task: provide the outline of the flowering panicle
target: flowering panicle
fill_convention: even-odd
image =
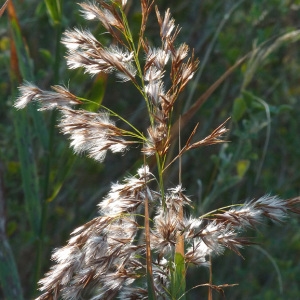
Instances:
[[[275,222],[282,222],[287,216],[288,210],[294,211],[294,208],[289,208],[289,201],[283,201],[275,196],[263,196],[257,200],[253,200],[247,203],[247,202],[242,206],[236,208],[232,208],[228,211],[219,214],[215,214],[214,217],[220,222],[239,228],[246,228],[250,227],[254,228],[262,222],[263,217],[269,218]]]
[[[170,143],[169,128],[171,124],[170,115],[173,109],[175,102],[180,94],[184,89],[189,80],[191,80],[200,61],[191,57],[185,62],[189,50],[187,44],[182,44],[177,48],[174,43],[179,32],[179,28],[175,26],[175,22],[171,15],[169,9],[165,14],[164,18],[162,18],[156,6],[156,12],[159,25],[162,42],[161,48],[151,47],[144,39],[142,43],[146,56],[146,61],[144,67],[144,73],[143,77],[145,83],[144,90],[149,101],[150,109],[150,113],[153,119],[152,123],[148,129],[148,141],[144,144],[143,152],[149,156],[157,153],[161,156],[165,155],[169,149]],[[165,76],[168,71],[169,63],[171,64],[170,80],[172,84],[168,88],[165,82]]]
[[[71,238],[66,246],[55,251],[52,258],[57,264],[47,273],[45,278],[40,281],[42,291],[47,291],[37,299],[50,299],[56,295],[62,295],[64,299],[79,299],[81,295],[87,293],[94,294],[95,299],[109,299],[107,295],[115,295],[118,291],[132,283],[136,279],[140,277],[144,269],[144,265],[135,257],[144,253],[144,244],[139,245],[134,243],[137,232],[139,228],[139,224],[135,221],[138,206],[143,204],[143,200],[146,194],[151,195],[151,190],[146,186],[153,176],[149,171],[148,166],[142,166],[138,171],[138,177],[133,177],[127,178],[123,184],[117,184],[113,185],[106,198],[99,204],[101,216],[96,218],[75,230],[72,234]]]
[[[81,67],[83,67],[87,73],[94,75],[102,72],[107,73],[111,73],[112,71],[116,71],[121,74],[124,81],[131,80],[135,82],[136,69],[132,63],[133,54],[115,45],[113,45],[107,48],[102,45],[89,31],[77,29],[75,29],[66,31],[62,40],[62,43],[68,48],[67,59],[67,63],[70,69],[75,69]]]
[[[20,109],[24,108],[28,103],[32,101],[39,102],[40,106],[39,110],[50,110],[58,106],[65,106],[69,107],[73,105],[77,105],[82,103],[76,96],[69,92],[67,88],[58,85],[52,86],[53,92],[48,91],[44,91],[40,89],[36,86],[27,82],[19,88],[20,92],[20,95],[16,101],[14,105],[15,108]]]
[[[162,18],[159,11],[157,7],[156,8],[156,13],[158,21],[160,28],[160,34],[162,41],[164,45],[164,49],[168,49],[172,47],[173,43],[177,36],[179,32],[178,26],[177,29],[175,25],[175,20],[171,17],[170,10],[168,8],[163,19]],[[172,33],[175,28],[175,31],[172,36]]]
[[[97,112],[84,111],[84,105],[88,100],[73,95],[67,88],[55,85],[50,92],[42,90],[31,83],[26,83],[20,87],[20,95],[14,105],[19,110],[33,101],[39,103],[40,110],[50,110],[57,107],[61,114],[58,126],[63,134],[68,135],[75,153],[85,153],[100,163],[104,160],[108,150],[114,153],[123,152],[133,144],[143,144],[144,165],[137,170],[136,176],[127,177],[120,183],[112,184],[111,189],[98,206],[100,215],[73,231],[67,245],[55,251],[52,256],[55,264],[40,282],[40,290],[44,293],[37,299],[83,299],[147,299],[151,292],[159,299],[178,299],[187,292],[180,290],[181,294],[172,294],[178,286],[184,286],[184,279],[187,263],[199,266],[209,266],[209,256],[221,255],[227,247],[239,255],[243,246],[251,244],[246,238],[239,236],[243,231],[261,224],[265,218],[281,223],[290,211],[300,214],[300,209],[296,207],[300,202],[300,197],[284,201],[276,197],[266,196],[247,202],[243,205],[216,210],[199,217],[186,216],[184,210],[185,206],[191,206],[192,200],[185,195],[181,184],[173,188],[167,189],[164,184],[164,171],[186,152],[200,147],[225,142],[222,138],[227,131],[224,122],[203,139],[195,141],[198,123],[191,133],[185,144],[169,164],[165,167],[166,157],[172,141],[171,132],[173,110],[176,101],[194,75],[199,63],[190,52],[188,45],[175,43],[180,30],[171,16],[169,8],[162,17],[156,6],[156,16],[160,27],[161,47],[151,46],[144,35],[148,17],[155,1],[141,0],[142,20],[137,44],[133,39],[125,12],[126,0],[100,0],[96,2],[88,1],[80,4],[82,14],[86,20],[98,20],[115,41],[113,45],[104,45],[89,31],[76,28],[65,32],[61,42],[67,47],[67,64],[70,69],[82,68],[90,75],[115,72],[118,79],[122,81],[131,81],[144,98],[148,110],[149,122],[144,136],[145,128],[137,128],[119,115],[104,106]],[[146,156],[156,155],[158,179],[149,170]],[[116,126],[111,117],[116,117],[131,128],[126,130]],[[177,253],[182,259],[182,265],[177,269]],[[140,51],[144,51],[145,62],[140,62]],[[160,186],[158,192],[153,188],[156,184]],[[80,103],[80,109],[71,108]]]
[[[184,206],[190,204],[191,200],[183,194],[183,190],[181,184],[175,188],[169,189],[165,197],[166,210],[159,209],[156,216],[154,218],[154,227],[152,231],[151,244],[152,248],[158,252],[160,257],[167,255],[173,254],[175,249],[177,234],[180,233],[182,234],[185,230],[185,219],[182,220],[179,214],[179,210]]]
[[[82,8],[81,12],[82,12],[83,17],[87,20],[91,20],[96,19],[101,22],[105,29],[106,29],[111,33],[115,27],[121,31],[124,30],[124,25],[122,20],[118,14],[117,13],[114,7],[104,2],[101,3],[103,7],[100,7],[95,3],[89,1],[85,3],[79,3],[79,4]]]
[[[109,119],[109,114],[105,112],[95,113],[89,112],[82,110],[74,110],[61,107],[62,117],[58,126],[64,134],[70,135],[71,145],[76,153],[88,152],[88,156],[98,161],[102,162],[106,156],[107,150],[111,150],[114,153],[124,151],[128,145],[133,143],[124,139],[124,131],[114,125],[114,123]]]
[[[246,203],[243,208],[231,209],[214,215],[212,220],[185,218],[181,219],[178,213],[181,206],[190,205],[191,200],[183,194],[182,185],[169,189],[166,195],[166,210],[161,209],[160,203],[162,199],[158,193],[151,190],[148,186],[154,177],[149,171],[149,166],[143,166],[137,170],[137,176],[126,178],[123,183],[113,184],[108,194],[99,205],[101,215],[75,230],[66,246],[55,251],[52,258],[56,263],[40,282],[43,293],[38,299],[43,300],[60,295],[65,299],[77,299],[84,295],[93,295],[92,299],[112,299],[119,294],[120,299],[144,299],[146,293],[144,288],[135,285],[136,280],[145,277],[145,265],[137,258],[143,256],[145,252],[145,244],[139,242],[136,238],[138,232],[141,228],[136,219],[141,207],[144,203],[146,197],[152,201],[158,207],[156,215],[153,220],[153,228],[151,234],[151,248],[158,258],[153,260],[153,277],[155,290],[158,296],[170,287],[170,266],[168,262],[174,253],[178,232],[185,237],[186,250],[184,255],[185,263],[190,263],[200,266],[209,266],[208,255],[221,255],[226,247],[240,255],[239,249],[250,242],[239,236],[242,229],[262,220],[263,216],[272,218],[278,221],[283,219],[287,210],[287,203],[275,197],[263,197],[257,200]]]
[[[145,197],[152,200],[155,196],[148,187],[145,183],[145,178],[147,183],[154,177],[149,171],[149,166],[143,166],[138,170],[139,178],[133,177],[127,178],[124,184],[117,183],[112,185],[111,190],[107,196],[99,205],[100,211],[103,214],[113,216],[121,214],[130,213],[134,211],[136,212],[144,202]]]

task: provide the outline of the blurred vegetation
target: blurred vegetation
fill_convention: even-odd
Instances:
[[[75,26],[89,27],[100,39],[105,39],[97,22],[86,23],[80,16],[77,4],[72,1],[59,1],[15,0],[9,4],[0,20],[0,149],[1,195],[0,213],[1,223],[6,224],[5,230],[0,229],[0,251],[8,256],[0,259],[0,299],[31,299],[36,293],[36,282],[49,267],[51,250],[64,244],[72,230],[97,214],[97,204],[108,189],[109,185],[134,170],[138,162],[133,151],[118,157],[108,156],[104,164],[99,164],[87,158],[73,155],[65,138],[60,135],[55,125],[56,113],[38,113],[34,107],[17,113],[11,106],[17,95],[17,87],[22,80],[30,80],[45,90],[54,84],[65,84],[76,94],[88,97],[99,103],[107,103],[121,115],[135,122],[143,122],[143,103],[129,83],[115,83],[114,79],[101,75],[91,78],[80,71],[68,71],[63,57],[64,50],[59,43],[63,29]],[[285,199],[298,196],[300,192],[300,104],[300,57],[299,52],[300,0],[209,1],[177,1],[157,0],[161,12],[170,6],[173,17],[182,28],[179,38],[195,50],[195,54],[201,61],[198,73],[177,108],[176,115],[185,111],[230,67],[242,56],[249,55],[203,104],[181,133],[183,140],[199,120],[203,137],[231,115],[229,142],[221,146],[213,146],[187,154],[182,161],[182,181],[193,201],[195,214],[269,193]],[[244,259],[232,253],[212,259],[213,284],[240,284],[226,289],[227,299],[298,299],[300,292],[300,232],[299,218],[292,218],[280,226],[269,224],[252,235],[260,245],[243,250]],[[190,267],[187,288],[208,282],[209,274],[207,269]],[[134,28],[138,29],[140,18],[139,1],[129,1],[128,14]],[[151,43],[158,42],[158,30],[154,13],[149,21],[148,36]],[[189,291],[188,299],[207,298],[207,288],[199,287]],[[166,177],[170,186],[176,185],[178,171],[174,165]],[[214,299],[221,299],[221,295],[214,291]]]

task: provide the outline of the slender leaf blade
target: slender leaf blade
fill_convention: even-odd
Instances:
[[[31,132],[28,120],[28,109],[13,112],[13,116],[18,152],[21,165],[21,170],[22,182],[25,198],[28,217],[34,233],[37,238],[40,232],[41,216],[41,203],[39,193],[38,179],[32,146],[32,141]],[[33,74],[31,64],[24,45],[20,29],[13,6],[10,8],[10,21],[13,43],[17,57],[12,57],[11,60],[17,61],[21,76],[24,78],[33,79]],[[17,75],[12,73],[11,78],[12,86],[16,86],[19,82],[16,82]],[[41,121],[36,118],[35,122],[40,129],[42,128]],[[13,88],[12,95],[15,99],[16,95],[16,88]],[[42,139],[46,144],[46,136]],[[43,134],[41,130],[39,134]]]
[[[21,31],[18,25],[16,20],[12,19],[10,23],[12,31],[12,34],[15,45],[18,58],[18,64],[20,71],[21,75],[25,80],[32,81],[33,79],[33,66],[30,59],[29,55],[23,42]],[[49,150],[49,135],[42,115],[38,112],[32,106],[28,108],[29,115],[33,118],[35,129],[42,144],[45,150]],[[28,124],[28,119],[25,123]]]
[[[175,253],[174,262],[174,267],[171,274],[171,296],[173,300],[178,299],[185,300],[186,287],[185,272],[185,264],[184,257],[179,252]]]
[[[0,163],[0,221],[1,219],[0,226],[0,285],[4,295],[5,299],[10,300],[23,300],[21,285],[13,253],[7,238],[5,225],[6,221],[5,206],[4,186],[3,177],[1,176],[3,171],[1,161]]]
[[[26,110],[18,111],[19,112],[14,111],[14,121],[16,137],[16,141],[18,149],[19,157],[21,165],[21,171],[24,194],[25,194],[26,203],[27,211],[31,225],[36,236],[39,236],[41,220],[41,203],[39,193],[38,181],[38,177],[36,169],[34,157],[31,141],[32,140],[29,126],[24,126],[28,121],[26,113]]]
[[[5,299],[8,300],[23,300],[22,291],[19,277],[17,269],[13,255],[12,250],[6,238],[0,235],[0,279],[1,287],[3,291]]]
[[[45,2],[47,9],[49,15],[51,19],[51,22],[55,25],[60,24],[62,16],[61,3],[61,1],[59,0],[45,0]]]
[[[0,9],[0,17],[1,17],[5,10],[9,1],[10,0],[6,0],[6,1],[2,6]]]

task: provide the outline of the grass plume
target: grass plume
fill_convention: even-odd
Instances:
[[[125,10],[127,1],[111,1],[85,2],[80,4],[82,16],[88,21],[97,19],[115,42],[104,46],[90,31],[77,28],[66,30],[61,41],[67,48],[66,61],[70,69],[79,69],[92,76],[100,73],[114,74],[118,81],[133,83],[147,106],[147,127],[143,128],[131,123],[108,108],[102,106],[98,112],[90,112],[84,109],[89,100],[75,95],[63,86],[52,86],[53,91],[45,91],[28,82],[19,87],[20,94],[14,105],[19,110],[33,102],[37,102],[41,110],[57,109],[60,114],[58,126],[62,133],[68,135],[75,153],[82,153],[99,162],[104,162],[108,150],[114,153],[120,152],[125,155],[132,145],[140,146],[140,154],[145,163],[136,170],[136,174],[112,185],[107,195],[99,204],[99,216],[74,230],[67,245],[54,251],[52,259],[55,263],[39,282],[41,294],[37,299],[41,300],[52,299],[114,299],[184,299],[186,270],[190,264],[206,267],[210,265],[210,257],[223,254],[226,248],[241,256],[241,248],[252,243],[241,234],[248,228],[256,229],[266,218],[278,223],[285,220],[288,212],[299,213],[299,199],[283,200],[275,196],[264,196],[237,206],[233,205],[197,216],[187,216],[186,208],[192,206],[192,200],[187,196],[180,178],[177,186],[169,187],[164,175],[170,164],[181,159],[186,152],[205,146],[223,143],[222,137],[227,131],[225,121],[201,140],[194,141],[198,123],[178,154],[170,159],[171,163],[166,166],[167,156],[172,154],[169,150],[176,137],[172,129],[174,108],[179,97],[193,77],[200,62],[185,43],[178,45],[177,40],[180,30],[168,9],[163,15],[155,5],[161,44],[153,47],[145,36],[148,17],[153,9],[154,1],[141,0],[142,20],[138,38],[134,41]],[[214,286],[211,281],[207,286],[221,291],[226,285]],[[153,157],[157,165],[150,170],[150,161]],[[142,233],[146,237],[142,240],[138,238]],[[141,215],[145,222],[140,222]]]

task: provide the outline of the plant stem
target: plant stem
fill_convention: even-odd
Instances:
[[[212,287],[211,289],[212,283],[212,262],[211,255],[209,255],[209,263],[210,261],[209,270],[209,285],[208,296],[208,300],[212,300]]]
[[[186,278],[185,279],[186,274],[184,256],[185,256],[184,245],[185,244],[184,240],[184,236],[179,232],[177,232],[176,239],[175,251],[175,255],[174,264],[175,262],[174,279],[175,277],[174,283],[176,290],[176,296],[180,296],[180,299],[185,300]],[[179,209],[178,216],[178,221],[182,223],[184,217],[183,212],[183,206],[181,205]],[[181,160],[181,155],[179,158],[179,184],[180,186],[182,182],[181,169],[182,165]],[[179,133],[179,153],[181,150],[181,141],[180,130]],[[180,127],[180,123],[179,121],[179,125]]]
[[[156,300],[154,284],[153,282],[152,259],[150,243],[150,235],[149,214],[149,202],[147,192],[144,194],[146,195],[145,200],[145,230],[146,250],[146,256],[147,276],[148,297],[148,299],[152,300]],[[145,181],[146,183],[146,179],[145,177]]]
[[[175,253],[180,253],[184,258],[184,236],[178,233],[177,232],[175,251]],[[183,184],[182,183],[182,163],[181,156],[179,156],[179,185]],[[181,206],[178,213],[178,217],[179,221],[183,221],[183,206]],[[179,141],[179,154],[181,150],[181,144],[180,125],[180,116],[179,118]],[[185,275],[184,273],[183,276]]]
[[[159,181],[159,186],[162,199],[162,203],[163,209],[166,209],[165,204],[164,188],[163,173],[163,169],[159,154],[157,152],[156,155],[156,159],[158,171]]]

